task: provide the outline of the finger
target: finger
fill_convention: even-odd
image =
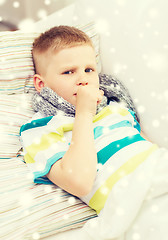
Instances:
[[[97,102],[97,104],[101,103],[103,96],[104,95],[99,95]]]
[[[102,97],[103,95],[104,97],[104,91],[103,90],[99,90]]]

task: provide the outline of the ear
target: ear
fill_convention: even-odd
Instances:
[[[44,80],[39,74],[35,74],[33,78],[34,85],[37,91],[40,92],[41,90],[45,85]]]

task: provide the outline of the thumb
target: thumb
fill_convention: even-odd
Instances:
[[[102,97],[103,95],[104,97],[104,91],[103,90],[99,90]]]
[[[99,103],[101,102],[104,95],[104,91],[103,90],[99,90],[99,95],[98,99],[97,104],[101,104]]]

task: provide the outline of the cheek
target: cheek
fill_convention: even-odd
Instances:
[[[99,87],[99,78],[97,74],[94,76],[94,82],[97,87]]]
[[[55,92],[59,95],[60,95],[60,93],[62,90],[64,86],[62,83],[63,82],[58,79],[53,79],[48,82],[48,87],[49,87]]]
[[[58,95],[62,97],[66,100],[68,101],[71,95],[72,91],[72,87],[70,86],[68,85],[70,84],[58,84],[56,87],[55,85],[53,90],[58,94]]]

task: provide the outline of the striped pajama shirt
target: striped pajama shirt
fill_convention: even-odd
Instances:
[[[97,175],[92,190],[88,195],[80,198],[85,202],[99,214],[104,206],[109,194],[112,190],[114,185],[119,181],[136,170],[144,162],[153,154],[158,147],[142,138],[140,134],[140,125],[136,120],[133,112],[117,103],[113,102],[93,117],[93,122],[94,136],[98,162],[97,167]],[[22,126],[20,132],[20,136],[24,151],[24,158],[34,177],[34,182],[39,183],[51,183],[45,176],[49,171],[52,165],[57,161],[62,158],[68,149],[71,142],[74,118],[60,115],[45,117],[38,113],[36,113],[31,121]]]

